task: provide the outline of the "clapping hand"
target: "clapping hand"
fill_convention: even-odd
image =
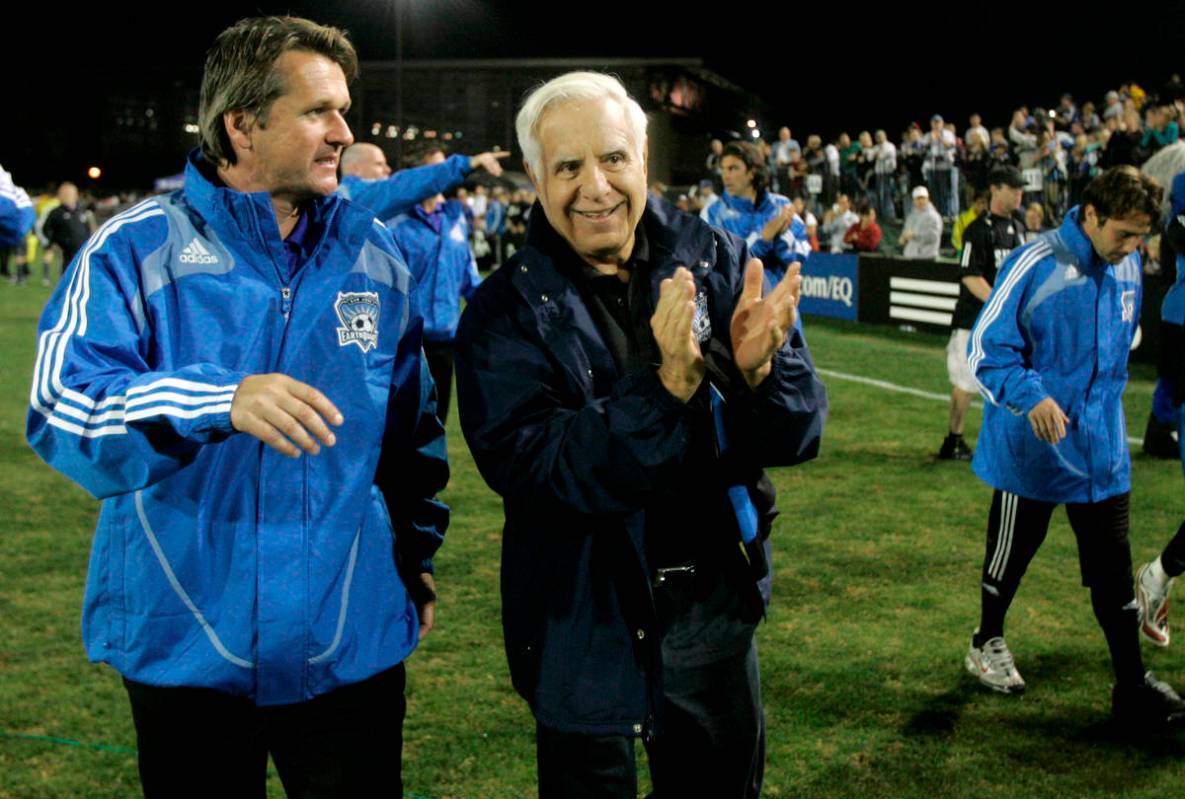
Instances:
[[[767,377],[772,368],[772,356],[782,345],[788,333],[795,325],[801,290],[801,265],[798,261],[791,264],[779,284],[766,296],[762,296],[764,271],[760,259],[751,259],[746,266],[741,295],[730,323],[730,332],[735,364],[751,388],[755,388]]]

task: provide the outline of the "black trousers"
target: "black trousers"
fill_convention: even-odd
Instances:
[[[1125,493],[1094,503],[1066,503],[1067,516],[1077,540],[1082,583],[1089,588],[1092,607],[1108,644],[1117,684],[1141,684],[1145,670],[1137,634],[1138,614],[1133,588],[1130,544],[1128,539],[1130,494]],[[981,588],[981,625],[972,642],[978,645],[1003,633],[1005,616],[1025,571],[1044,539],[1055,503],[1036,501],[998,490],[993,494]]]
[[[653,787],[652,799],[701,796],[716,799],[755,799],[760,793],[764,771],[765,730],[756,644],[753,637],[755,626],[736,591],[720,580],[706,597],[691,598],[692,587],[671,580],[655,592],[663,630],[663,688],[662,731],[655,737],[645,741]],[[637,789],[633,739],[625,736],[594,736],[559,732],[537,724],[537,753],[540,799],[636,799]]]
[[[125,679],[137,734],[140,775],[146,799],[180,798],[259,799],[266,796],[267,759],[270,752],[289,799],[368,797],[402,797],[401,765],[402,725],[405,713],[405,672],[403,663],[361,682],[345,686],[301,704],[258,707],[251,700],[210,689],[151,686]]]
[[[423,347],[428,364],[429,370],[436,386],[437,398],[437,418],[444,424],[447,420],[451,396],[451,388],[453,372],[453,357],[454,345],[452,341],[441,342],[424,340]]]
[[[993,496],[989,517],[983,575],[984,589],[1012,597],[1033,557],[1045,539],[1052,513],[1057,504],[1035,500],[996,490]],[[1082,584],[1086,587],[1127,585],[1126,593],[1131,593],[1131,554],[1128,536],[1129,526],[1130,492],[1093,503],[1067,503],[1065,507],[1068,519],[1077,540]]]

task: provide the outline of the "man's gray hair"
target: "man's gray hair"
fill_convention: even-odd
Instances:
[[[246,110],[256,118],[257,124],[265,127],[272,104],[287,89],[283,76],[274,68],[278,58],[289,50],[303,50],[324,56],[341,67],[348,85],[358,75],[358,62],[356,52],[343,31],[298,17],[260,17],[241,20],[220,34],[207,54],[200,95],[199,110],[200,147],[205,158],[216,165],[222,162],[235,164],[236,156],[223,122],[223,115],[229,111]]]
[[[644,159],[647,133],[647,118],[640,106],[628,93],[615,76],[589,71],[576,71],[559,76],[537,87],[526,97],[516,119],[517,138],[524,160],[537,179],[542,179],[541,146],[538,139],[538,125],[543,114],[552,104],[573,100],[594,100],[609,98],[617,101],[622,107],[635,142],[639,159]]]

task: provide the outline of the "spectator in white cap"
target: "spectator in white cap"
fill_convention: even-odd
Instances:
[[[904,248],[903,257],[911,259],[934,259],[938,256],[943,227],[942,219],[930,200],[928,189],[924,186],[916,186],[912,192],[913,209],[907,217],[899,242]]]

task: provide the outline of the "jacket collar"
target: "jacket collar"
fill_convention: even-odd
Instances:
[[[640,223],[644,227],[649,250],[648,259],[652,267],[651,272],[656,279],[655,286],[681,265],[688,267],[699,280],[705,270],[713,265],[713,230],[698,218],[680,211],[665,201],[650,197]],[[528,288],[543,292],[557,289],[570,281],[556,265],[557,255],[571,255],[570,245],[549,224],[540,203],[536,202],[531,212],[522,262],[528,270],[519,269],[512,279],[521,288]]]
[[[558,361],[573,372],[578,381],[590,384],[594,366],[598,372],[614,374],[616,370],[608,349],[600,339],[596,326],[574,283],[556,260],[573,255],[570,246],[548,223],[541,205],[537,201],[531,212],[525,244],[520,259],[504,268],[511,270],[509,279],[534,313],[542,339],[556,354]],[[640,224],[645,226],[650,262],[649,280],[652,296],[657,297],[660,283],[681,265],[688,267],[699,284],[714,265],[715,252],[712,228],[698,218],[680,211],[662,200],[649,198]]]
[[[1068,212],[1057,230],[1055,235],[1065,249],[1077,263],[1079,267],[1088,267],[1092,269],[1104,268],[1108,265],[1097,255],[1089,239],[1083,230],[1080,223],[1081,206],[1075,206]]]
[[[721,200],[725,206],[740,213],[751,214],[758,210],[763,208],[770,203],[770,193],[768,190],[762,193],[761,202],[756,204],[747,198],[737,197],[725,191],[720,196]]]
[[[280,276],[287,273],[286,256],[269,194],[265,192],[240,192],[227,187],[218,177],[214,167],[196,148],[187,158],[183,193],[189,204],[213,227],[220,237],[245,241],[252,250],[269,255]],[[327,197],[318,197],[305,204],[302,210],[309,215],[309,227],[306,243],[309,264],[315,261],[327,238],[326,234],[339,210],[345,205],[341,197],[334,194]],[[360,240],[354,246],[361,247]]]

